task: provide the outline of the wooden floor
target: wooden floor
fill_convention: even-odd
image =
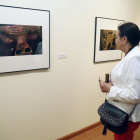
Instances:
[[[107,135],[106,136],[102,135],[103,126],[101,125],[84,133],[73,138],[69,139],[70,140],[114,140],[114,136],[112,132],[108,130],[107,131]],[[140,127],[135,131],[134,135],[134,139],[132,140],[140,140]]]

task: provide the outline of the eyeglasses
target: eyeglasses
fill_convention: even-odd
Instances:
[[[26,50],[22,51],[21,49],[19,49],[15,51],[15,55],[21,55],[25,53],[31,53],[32,51],[32,49],[28,47],[24,49]]]

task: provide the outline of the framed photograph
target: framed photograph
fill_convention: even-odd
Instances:
[[[96,17],[95,20],[95,38],[94,55],[94,63],[101,62],[117,60],[120,60],[122,57],[122,53],[120,50],[119,51],[115,42],[116,37],[116,33],[118,25],[123,23],[126,21],[122,20],[113,19],[98,17]]]
[[[18,7],[14,7],[10,6],[0,5],[0,58],[0,73],[11,72],[29,70],[48,68],[50,68],[50,11],[46,10],[33,9]]]

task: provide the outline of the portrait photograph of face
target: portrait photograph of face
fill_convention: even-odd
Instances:
[[[28,70],[34,70],[39,69],[50,68],[50,10],[35,9],[20,7],[16,7],[10,6],[0,5],[0,15],[1,19],[0,24],[0,65],[1,65],[0,69],[0,73],[13,72]],[[4,18],[7,17],[9,18]]]
[[[42,26],[37,26],[19,25],[1,24],[0,25],[0,57],[5,56],[12,56],[29,55],[35,55],[42,54]]]
[[[117,46],[115,42],[116,38],[116,31],[114,30],[100,30],[100,51],[109,50],[118,50]]]

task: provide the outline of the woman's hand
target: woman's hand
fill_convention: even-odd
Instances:
[[[109,92],[111,87],[114,85],[110,82],[108,83],[103,82],[105,83],[101,84],[99,84],[100,87],[102,92]]]

